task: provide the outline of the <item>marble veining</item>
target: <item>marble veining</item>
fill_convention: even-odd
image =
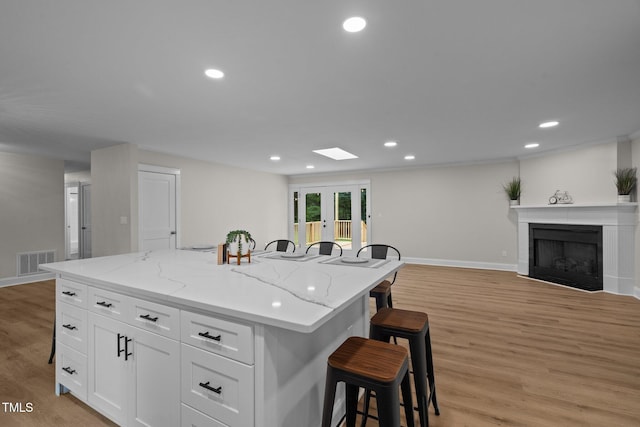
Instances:
[[[217,265],[216,253],[181,250],[163,250],[45,264],[40,268],[57,273],[69,279],[143,298],[148,298],[174,304],[231,316],[246,320],[303,332],[311,332],[338,313],[342,307],[367,294],[369,290],[386,277],[401,268],[403,262],[390,260],[382,265],[366,268],[361,266],[333,265],[326,263],[327,257],[320,256],[301,262],[266,256],[252,258],[252,263]]]

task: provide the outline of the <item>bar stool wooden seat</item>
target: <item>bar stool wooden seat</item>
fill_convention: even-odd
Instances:
[[[402,347],[391,344],[360,337],[349,337],[343,344],[328,357],[327,371],[322,420],[322,427],[331,427],[331,421],[337,384],[344,381],[346,388],[346,427],[355,427],[359,387],[375,391],[378,404],[378,417],[380,427],[400,427],[400,404],[398,387],[401,386],[406,418],[408,427],[414,427],[411,390],[408,368],[408,352]]]
[[[382,308],[370,319],[370,338],[388,342],[391,337],[403,338],[409,341],[411,363],[413,370],[413,375],[421,427],[426,427],[428,423],[428,407],[432,402],[436,415],[440,415],[436,394],[432,351],[429,328],[428,315],[422,312],[405,310],[394,308]],[[364,413],[368,411],[369,392],[367,392],[365,398]]]

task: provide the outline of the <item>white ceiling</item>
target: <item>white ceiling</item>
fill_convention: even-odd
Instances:
[[[126,142],[150,149],[247,168],[289,175],[507,159],[532,154],[522,146],[539,141],[538,153],[629,136],[640,130],[640,0],[416,0],[412,1],[350,0],[1,0],[0,5],[0,150],[41,153],[75,162],[87,162],[91,149]],[[336,146],[358,155],[359,159],[338,161],[323,158],[311,150]],[[342,20],[355,14],[369,21],[363,33],[349,34],[341,29]],[[209,67],[221,68],[227,75],[219,81],[206,78],[203,73]],[[559,127],[538,130],[539,121],[559,119]],[[399,143],[395,149],[383,148],[384,141],[392,139]],[[414,162],[403,161],[404,154],[415,154]],[[278,163],[268,160],[273,153],[283,157]]]

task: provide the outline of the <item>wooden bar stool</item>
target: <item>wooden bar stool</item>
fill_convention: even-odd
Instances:
[[[411,390],[408,368],[408,355],[406,350],[402,347],[391,344],[360,337],[349,337],[341,346],[330,355],[328,359],[322,422],[322,427],[331,427],[331,422],[336,390],[338,382],[345,382],[346,388],[346,427],[355,427],[359,387],[375,391],[378,404],[378,415],[380,427],[400,427],[400,404],[398,387],[401,386],[406,418],[408,427],[414,427]]]
[[[439,408],[437,403],[432,351],[429,328],[428,317],[427,313],[391,308],[382,308],[370,319],[370,337],[374,339],[389,342],[390,337],[406,338],[409,342],[411,362],[413,370],[413,375],[421,427],[426,427],[428,423],[428,412],[429,402],[433,404],[436,416],[440,414]],[[369,402],[369,391],[365,397],[364,412],[367,413]]]

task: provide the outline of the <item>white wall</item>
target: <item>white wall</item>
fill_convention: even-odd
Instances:
[[[81,171],[69,173],[65,173],[64,178],[65,183],[73,182],[77,182],[90,183],[91,179],[91,172],[92,171],[89,170],[85,171]]]
[[[91,154],[91,178],[92,186],[91,207],[92,229],[92,257],[126,253],[137,250],[137,146],[130,144],[122,144],[102,149],[94,150]],[[121,218],[126,218],[126,224],[122,224]]]
[[[617,167],[618,146],[617,141],[574,150],[535,157],[520,159],[520,175],[523,187],[521,199],[521,205],[546,205],[550,196],[557,190],[568,191],[576,204],[603,203],[617,203],[617,195],[613,174]]]
[[[139,163],[181,169],[181,234],[180,241],[182,246],[189,246],[206,243],[216,244],[223,243],[229,231],[235,229],[246,229],[258,243],[286,236],[287,230],[287,180],[285,176],[237,168],[150,151],[139,150]]]
[[[17,273],[16,268],[16,253],[32,251],[56,250],[56,261],[63,260],[65,255],[64,236],[64,162],[33,155],[0,152],[0,234],[1,238],[0,251],[0,278],[15,277]]]
[[[291,177],[290,184],[297,184],[344,181],[362,179],[371,179],[372,231],[372,243],[387,243],[399,248],[403,257],[433,263],[497,268],[514,269],[517,262],[517,228],[515,213],[509,207],[507,198],[502,189],[502,184],[518,174],[518,161],[509,161],[489,164],[439,167],[381,172],[367,172],[345,175],[306,177]]]

